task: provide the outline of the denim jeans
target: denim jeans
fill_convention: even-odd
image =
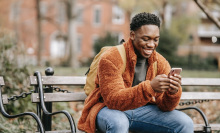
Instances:
[[[193,133],[193,122],[191,118],[183,112],[175,110],[168,112],[164,112],[159,109],[156,105],[145,105],[147,106],[140,107],[132,110],[122,111],[109,109],[105,107],[101,109],[97,116],[96,121],[96,125],[98,130],[104,133],[128,133],[129,131],[137,133]]]

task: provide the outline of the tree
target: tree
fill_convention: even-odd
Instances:
[[[95,43],[94,46],[95,56],[100,51],[102,47],[107,46],[113,46],[118,44],[117,39],[117,38],[111,35],[112,34],[108,32],[106,35],[106,36],[103,37],[98,39]]]
[[[217,17],[216,19],[211,13],[208,7],[203,4],[200,0],[194,0],[195,2],[198,6],[206,15],[220,30],[220,22]],[[211,5],[209,2],[208,5],[209,6],[214,7],[216,3],[217,8],[218,7],[219,7],[220,3],[219,1],[210,0],[212,1]],[[219,12],[219,9],[219,8],[215,10],[218,10]]]
[[[174,65],[176,61],[174,57],[178,56],[177,55],[177,50],[180,39],[178,37],[168,30],[166,29],[162,29],[160,35],[160,39],[159,44],[156,50],[161,54],[168,60],[172,67]]]
[[[37,19],[36,18],[37,22],[37,37],[38,43],[37,58],[37,65],[40,66],[41,64],[42,46],[43,44],[42,43],[41,28],[41,19],[42,19],[40,11],[40,0],[36,0],[36,7],[37,17],[36,15]]]
[[[63,0],[64,4],[65,2],[66,8],[67,20],[68,26],[67,37],[67,41],[66,54],[67,52],[66,58],[67,56],[66,61],[67,63],[74,68],[77,68],[78,66],[79,65],[76,57],[77,57],[76,50],[76,28],[75,21],[76,15],[77,14],[73,13],[73,9],[75,8],[75,0]]]

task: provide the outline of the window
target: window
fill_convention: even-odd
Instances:
[[[94,13],[93,22],[96,26],[97,25],[101,24],[101,7],[99,6],[95,6],[93,13]]]
[[[15,20],[19,19],[20,11],[20,2],[16,2],[12,3],[10,10],[10,19],[11,21],[15,21]]]
[[[83,23],[83,7],[79,5],[78,4],[76,11],[77,9],[76,13],[77,11],[76,15],[77,13],[76,19],[79,24],[82,23]]]
[[[58,6],[57,4],[58,8],[58,13],[57,20],[60,24],[65,22],[66,20],[66,14],[65,9],[66,11],[65,7],[66,8],[64,3],[63,2],[59,2]]]
[[[46,2],[42,1],[40,1],[40,6],[39,4],[40,8],[39,6],[40,10],[39,8],[40,12],[40,15],[43,16],[47,13],[48,9],[48,6]]]
[[[125,19],[124,13],[122,9],[116,5],[114,7],[113,5],[112,12],[112,23],[115,24],[123,24],[124,23],[124,19]]]
[[[59,40],[55,39],[57,40],[53,40],[51,41],[50,50],[50,54],[52,58],[60,58],[64,57],[65,51],[65,41],[62,39]]]
[[[52,33],[50,43],[50,54],[52,58],[60,58],[64,57],[66,50],[66,41],[64,37],[61,33],[57,32],[53,32],[55,33]]]
[[[77,52],[80,53],[81,53],[81,52],[82,48],[81,50],[82,44],[82,35],[78,35],[77,38]]]

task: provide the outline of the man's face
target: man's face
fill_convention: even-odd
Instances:
[[[131,31],[130,34],[130,36],[134,46],[140,55],[145,58],[149,58],[158,45],[159,41],[159,27],[155,25],[144,25],[135,31]]]

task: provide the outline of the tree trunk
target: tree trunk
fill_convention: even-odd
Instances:
[[[36,0],[36,5],[37,19],[37,38],[38,42],[37,40],[38,44],[37,57],[37,65],[40,66],[41,65],[42,53],[42,44],[41,29],[41,21],[40,6],[40,0]]]
[[[76,42],[76,27],[74,19],[74,16],[72,12],[75,6],[75,1],[73,0],[66,0],[67,15],[68,27],[67,48],[66,47],[67,54],[66,56],[67,62],[71,67],[76,68],[78,67],[78,64],[76,50],[77,47]]]

